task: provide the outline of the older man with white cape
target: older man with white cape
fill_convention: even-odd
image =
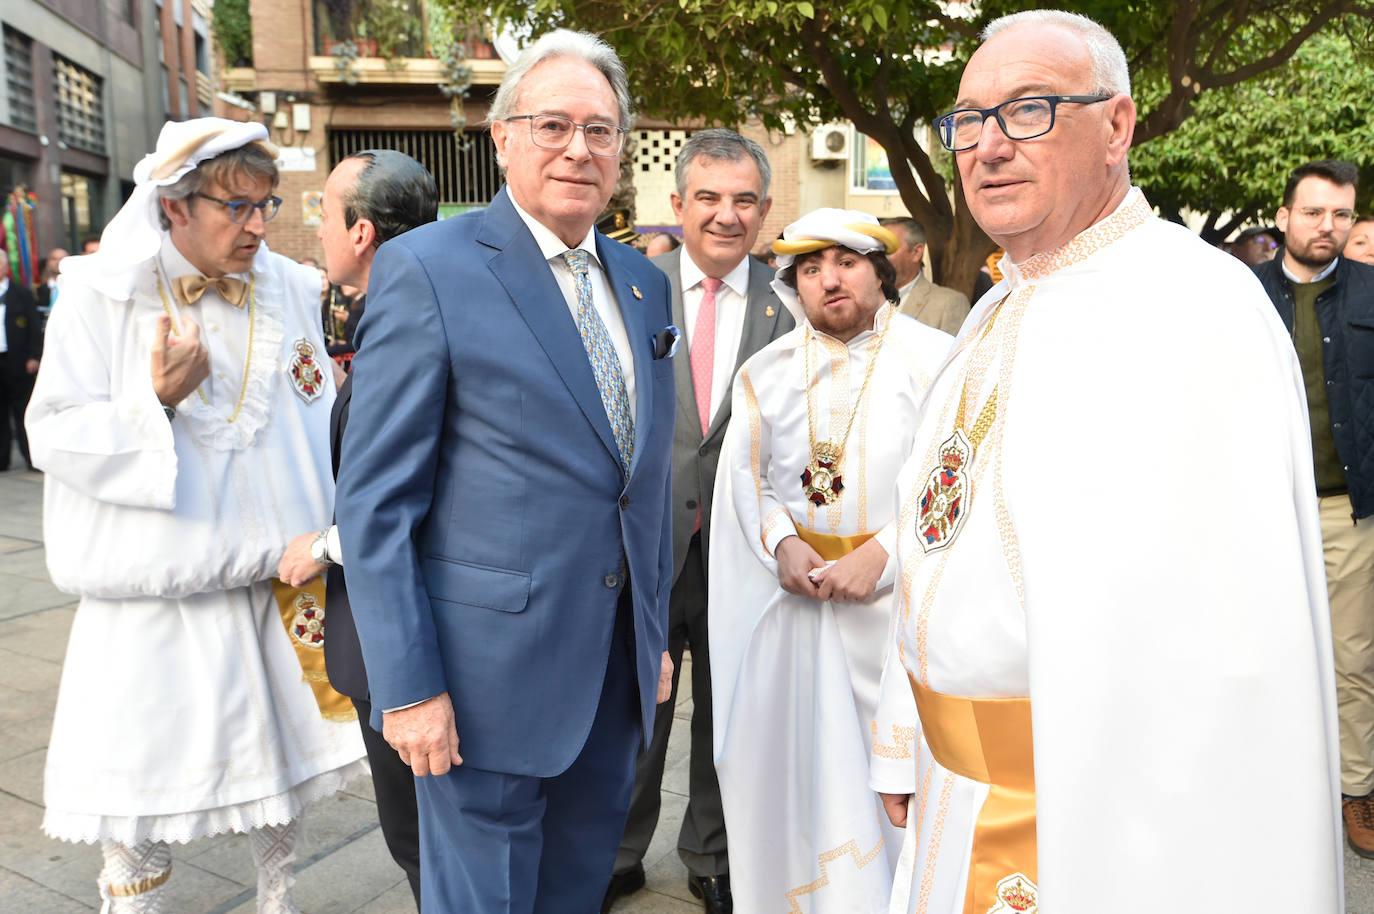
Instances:
[[[45,473],[44,530],[49,571],[59,589],[80,595],[64,666],[45,774],[43,830],[59,839],[101,843],[106,863],[98,882],[105,912],[147,914],[168,910],[169,844],[232,831],[248,833],[258,873],[258,911],[296,913],[290,892],[297,819],[304,805],[364,771],[362,743],[346,699],[329,689],[322,666],[322,593],[295,591],[270,580],[291,536],[327,526],[332,508],[328,423],[333,390],[318,317],[318,274],[266,249],[263,225],[277,208],[275,154],[261,125],[207,118],[165,125],[156,149],[135,167],[136,190],[107,228],[98,254],[64,260],[61,303],[47,327],[48,347],[26,418],[35,462]]]
[[[734,384],[733,415],[717,480],[709,580],[716,761],[728,831],[734,899],[741,912],[878,912],[886,909],[900,833],[887,824],[868,785],[868,751],[907,751],[908,740],[873,731],[872,720],[889,628],[892,585],[893,483],[907,454],[929,379],[949,348],[951,336],[896,313],[894,270],[883,254],[897,249],[896,237],[867,214],[822,208],[789,225],[775,247],[780,269],[773,286],[799,325],[752,357],[741,369]]]
[[[889,782],[906,767],[908,787],[884,803],[911,834],[913,876],[894,892],[893,912],[927,914],[1046,911],[1058,914],[1336,913],[1342,902],[1332,652],[1302,379],[1292,344],[1259,284],[1240,263],[1155,215],[1125,167],[1135,120],[1124,55],[1112,35],[1083,16],[1038,9],[993,22],[965,71],[956,110],[939,121],[941,140],[955,154],[970,210],[1004,249],[1004,280],[978,303],[932,387],[912,458],[898,477],[896,640],[884,681],[879,726],[903,725],[914,692],[921,722],[915,760],[874,759],[875,773]]]

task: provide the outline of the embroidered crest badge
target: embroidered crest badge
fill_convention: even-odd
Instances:
[[[325,610],[311,593],[302,592],[295,599],[293,604],[296,614],[291,624],[290,631],[294,639],[303,646],[315,649],[322,649],[324,641]]]
[[[996,903],[988,910],[987,914],[1036,914],[1038,909],[1036,884],[1022,874],[1018,872],[1005,877],[996,884]]]
[[[932,470],[918,504],[918,514],[915,526],[919,541],[925,553],[932,553],[947,546],[957,535],[965,519],[972,491],[967,471],[973,449],[961,430],[956,429],[953,435],[940,446],[938,454],[938,465]]]
[[[827,440],[816,445],[811,461],[801,474],[800,479],[807,499],[817,506],[829,505],[843,491],[844,487],[842,475],[838,471],[839,456],[837,446]]]
[[[312,402],[322,394],[325,383],[325,375],[315,358],[315,348],[308,340],[302,338],[293,343],[295,354],[290,361],[287,372],[295,392],[308,403]]]

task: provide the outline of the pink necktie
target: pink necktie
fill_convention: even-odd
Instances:
[[[714,340],[716,309],[716,294],[723,283],[720,279],[706,277],[701,280],[703,294],[689,347],[691,368],[695,395],[703,437],[709,428],[711,416],[711,393],[714,364]],[[698,507],[693,533],[701,529],[701,511]]]
[[[690,362],[697,406],[703,437],[709,428],[711,416],[711,393],[714,364],[714,338],[716,318],[716,293],[722,285],[722,280],[706,276],[700,283],[703,293],[690,345]]]

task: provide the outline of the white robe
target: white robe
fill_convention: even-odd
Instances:
[[[1064,246],[1018,266],[1003,260],[1006,277],[975,308],[933,386],[912,457],[899,476],[897,640],[884,677],[880,725],[911,725],[907,671],[935,692],[974,698],[1030,697],[1033,730],[1039,909],[1054,914],[1337,913],[1343,902],[1334,694],[1329,623],[1302,379],[1291,343],[1261,286],[1243,265],[1153,215],[1134,188],[1114,213]],[[988,787],[932,766],[924,740],[907,768],[914,877],[894,890],[893,912],[962,914],[973,829]],[[945,550],[926,554],[917,540],[916,503],[942,444],[953,432],[957,399],[972,369],[970,422],[997,384],[1000,410],[971,467],[973,493],[963,529]],[[1000,300],[1009,294],[981,351],[976,341]],[[979,383],[980,353],[991,356]]]
[[[253,265],[255,307],[250,339],[248,308],[236,309],[211,290],[193,307],[179,308],[167,281],[195,271],[165,235],[161,255],[148,261],[130,301],[115,301],[78,282],[63,281],[62,304],[48,324],[45,355],[26,417],[34,462],[45,474],[44,531],[50,575],[59,589],[82,596],[68,645],[45,772],[45,832],[65,840],[178,841],[288,821],[310,800],[332,792],[365,767],[357,724],[324,721],[282,623],[269,581],[290,537],[328,526],[333,504],[327,424],[334,390],[319,323],[317,273],[261,248]],[[158,316],[164,313],[154,268],[161,264],[163,292],[179,322],[195,320],[211,356],[211,377],[180,404],[170,423],[152,390],[149,358]],[[297,395],[288,375],[300,339],[311,344],[326,387],[312,403]]]
[[[867,755],[874,745],[872,719],[890,626],[891,561],[870,602],[833,604],[786,593],[778,584],[774,547],[800,525],[833,537],[870,533],[892,554],[893,480],[906,455],[932,369],[941,362],[953,339],[883,306],[874,318],[878,333],[891,322],[841,463],[845,489],[830,507],[808,503],[799,478],[809,459],[805,340],[811,333],[817,440],[840,439],[858,398],[877,332],[865,331],[846,345],[803,324],[758,352],[741,368],[733,388],[732,422],[724,444],[714,503],[709,600],[716,763],[730,844],[732,890],[736,911],[756,913],[881,912],[886,906],[900,834],[885,826],[880,805],[868,785]]]

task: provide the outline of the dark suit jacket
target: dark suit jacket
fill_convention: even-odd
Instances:
[[[633,249],[596,235],[597,250],[626,326],[633,353],[636,405],[634,458],[627,481],[591,365],[569,307],[535,240],[503,189],[488,208],[414,229],[379,248],[370,273],[368,307],[359,327],[348,432],[345,436],[336,505],[348,578],[374,709],[396,708],[447,691],[452,698],[465,762],[477,769],[546,778],[564,772],[581,751],[598,707],[611,649],[633,651],[644,740],[651,734],[671,583],[670,468],[674,414],[673,361],[655,357],[653,337],[671,323],[667,277]],[[635,643],[612,643],[623,586],[629,589]]]
[[[367,677],[342,565],[330,565],[326,571],[327,593],[326,603],[327,619],[327,630],[324,649],[327,672],[331,683],[336,690],[353,699],[368,700]],[[343,436],[348,421],[349,405],[352,393],[352,375],[349,374],[340,388],[331,411],[330,430],[332,469],[336,480],[338,475]]]
[[[5,327],[8,354],[7,365],[11,374],[23,374],[26,360],[42,358],[42,333],[41,318],[32,292],[25,286],[11,279],[7,292],[0,300],[5,304]]]
[[[701,508],[702,529],[709,532],[715,474],[727,424],[731,416],[732,397],[728,389],[705,435],[701,431],[690,363],[685,346],[675,365],[678,414],[673,449],[673,581],[681,573],[687,554],[699,504]],[[739,347],[735,362],[736,371],[750,356],[771,341],[794,327],[796,323],[770,286],[774,273],[766,266],[750,256],[748,293]],[[683,331],[686,342],[686,317],[682,298],[681,259],[684,249],[680,247],[654,258],[653,263],[664,271],[670,279],[673,321]],[[708,537],[702,537],[703,567],[707,566]]]

